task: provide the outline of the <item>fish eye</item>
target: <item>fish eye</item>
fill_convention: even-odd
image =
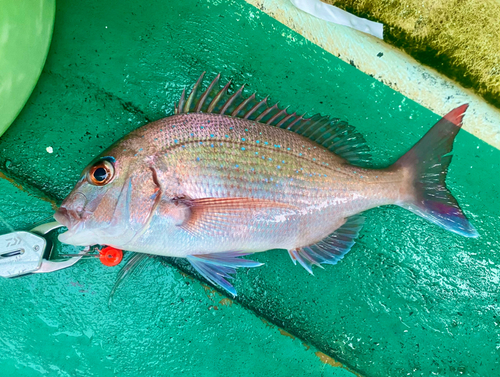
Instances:
[[[109,183],[114,177],[115,170],[113,165],[110,161],[106,160],[101,160],[92,166],[87,174],[87,179],[90,184],[97,186],[103,186]]]

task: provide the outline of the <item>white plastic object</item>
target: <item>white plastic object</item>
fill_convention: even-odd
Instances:
[[[299,9],[316,17],[328,21],[341,25],[347,26],[352,28],[374,36],[383,40],[383,24],[375,22],[362,18],[356,16],[350,13],[331,5],[324,3],[319,0],[291,0],[291,3]]]

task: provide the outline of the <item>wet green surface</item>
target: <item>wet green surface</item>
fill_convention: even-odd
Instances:
[[[447,183],[480,233],[479,239],[467,239],[447,232],[399,208],[387,207],[369,211],[359,242],[340,264],[315,270],[315,277],[291,263],[285,252],[273,251],[253,257],[266,265],[238,275],[234,285],[240,294],[231,307],[221,304],[222,296],[204,288],[199,282],[153,260],[122,287],[110,308],[106,301],[117,272],[90,259],[58,273],[0,282],[0,300],[3,316],[0,338],[0,362],[5,375],[36,375],[41,372],[65,375],[168,375],[174,371],[190,375],[350,375],[346,370],[323,363],[315,353],[320,350],[365,376],[496,375],[500,369],[499,238],[500,152],[462,131],[455,144],[455,154]],[[378,165],[387,165],[408,149],[439,117],[325,52],[246,3],[192,0],[180,2],[152,1],[145,5],[126,0],[117,7],[109,1],[94,2],[59,1],[52,47],[40,81],[25,109],[0,141],[0,171],[23,186],[29,197],[1,178],[0,212],[15,229],[52,214],[51,205],[40,196],[60,202],[78,179],[82,168],[115,140],[148,121],[170,115],[183,87],[192,83],[203,70],[226,77],[301,111],[319,112],[346,119],[365,135]],[[263,322],[262,318],[298,337],[294,341]]]
[[[349,377],[354,375],[344,369],[321,362],[317,355],[318,350],[301,341],[259,318],[249,311],[191,278],[181,275],[175,268],[150,262],[144,266],[143,273],[127,282],[133,289],[123,293],[114,306],[107,307],[107,297],[117,269],[103,268],[96,261],[79,265],[78,271],[69,269],[54,273],[1,281],[0,302],[2,309],[2,328],[0,336],[0,368],[2,376],[153,376],[185,375],[190,376],[221,376],[231,369],[231,375],[248,376],[314,376]],[[2,213],[20,213],[21,217],[4,216],[10,224],[19,228],[51,211],[50,204],[35,200],[4,180],[0,180],[0,189],[3,194]],[[6,204],[7,199],[14,204]],[[29,206],[29,214],[24,213]]]

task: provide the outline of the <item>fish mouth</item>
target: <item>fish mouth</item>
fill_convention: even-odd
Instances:
[[[58,239],[60,242],[76,246],[88,246],[95,243],[88,243],[91,238],[85,228],[85,216],[88,217],[89,212],[80,213],[74,210],[70,210],[62,206],[54,213],[54,217],[57,221],[68,229],[66,232],[59,234]]]
[[[63,206],[61,206],[54,215],[54,218],[60,223],[70,229],[74,228],[87,219],[92,216],[92,212],[87,211],[83,210],[75,210],[69,209]]]
[[[72,212],[71,211],[64,207],[60,207],[56,212],[54,215],[55,220],[69,229],[67,230],[70,230],[75,227],[77,226],[80,221],[81,220],[76,220],[75,215],[70,213]]]
[[[69,231],[75,228],[83,221],[88,218],[92,214],[86,210],[87,200],[86,196],[82,192],[78,192],[73,195],[67,198],[62,204],[59,208],[54,215],[54,218],[60,223],[68,228]]]

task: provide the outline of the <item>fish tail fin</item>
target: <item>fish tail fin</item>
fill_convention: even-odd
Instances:
[[[407,199],[397,204],[402,207],[452,232],[468,237],[477,237],[478,233],[467,219],[453,196],[446,186],[445,182],[449,164],[452,158],[451,153],[454,139],[461,127],[463,116],[469,105],[465,104],[451,111],[433,126],[415,146],[395,163],[394,167],[405,169],[409,187]]]

